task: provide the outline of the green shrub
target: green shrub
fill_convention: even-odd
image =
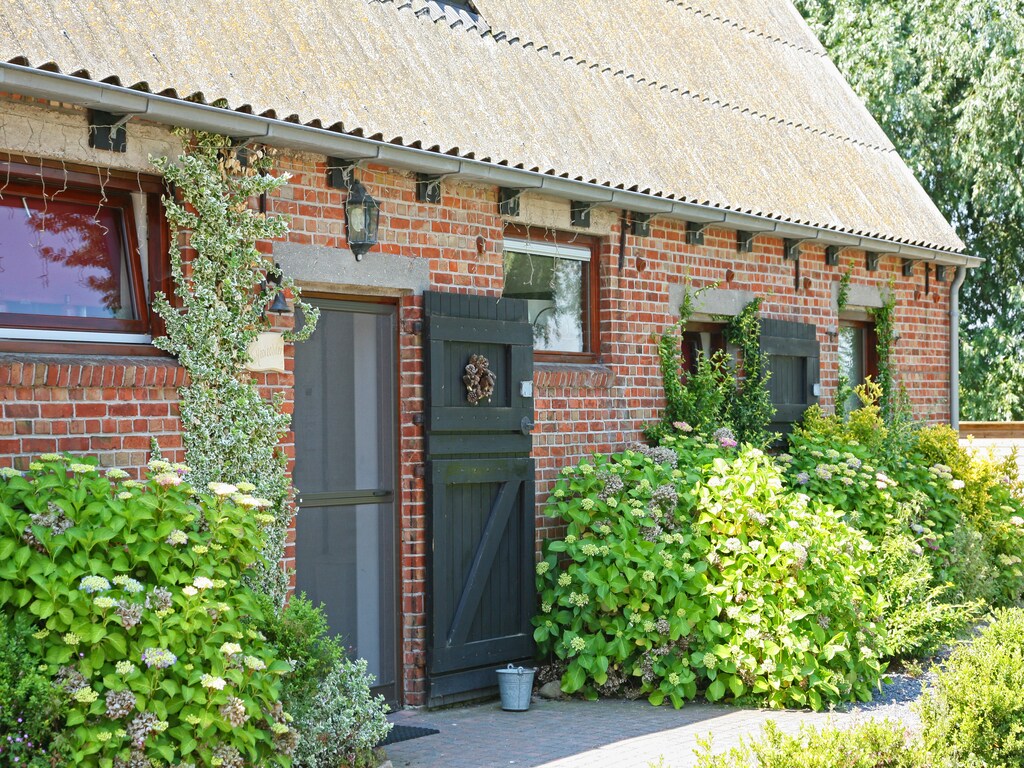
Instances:
[[[999,594],[1004,576],[996,574],[986,537],[979,533],[965,516],[960,496],[964,483],[935,458],[944,456],[934,448],[946,438],[941,431],[929,428],[908,432],[894,431],[884,424],[878,404],[879,388],[870,382],[856,389],[864,406],[847,417],[824,415],[818,407],[809,409],[803,422],[790,437],[789,453],[781,456],[790,486],[846,512],[846,521],[862,530],[880,551],[877,587],[889,606],[886,615],[890,656],[925,656],[954,639],[963,628],[976,619],[983,606]],[[930,448],[917,450],[918,443]]]
[[[698,757],[697,768],[928,768],[934,765],[924,753],[920,745],[902,724],[889,720],[868,720],[848,728],[826,727],[819,729],[804,725],[796,736],[784,735],[771,720],[765,724],[760,738],[747,742],[723,755],[712,755],[710,742],[703,742]]]
[[[537,575],[542,604],[534,635],[542,651],[567,661],[562,690],[594,696],[634,686],[657,705],[667,698],[677,707],[703,687],[708,700],[752,698],[773,706],[808,706],[818,710],[832,702],[869,697],[883,670],[877,649],[885,643],[876,624],[881,603],[861,587],[861,574],[870,573],[869,543],[834,511],[784,487],[779,469],[758,449],[728,449],[735,441],[723,432],[717,445],[694,437],[668,438],[666,446],[633,450],[564,470],[547,513],[568,523],[566,538],[547,542]]]
[[[289,711],[293,711],[292,702],[301,704],[310,701],[317,692],[321,681],[332,671],[344,654],[343,648],[331,637],[326,616],[321,607],[315,606],[302,594],[291,597],[282,610],[277,610],[274,598],[260,593],[257,598],[261,604],[263,620],[258,627],[276,651],[278,657],[290,660],[293,670],[282,683],[282,699]]]
[[[1020,601],[1024,595],[1024,502],[1019,493],[1021,487],[1015,455],[999,459],[993,456],[980,454],[960,445],[958,433],[946,426],[935,426],[920,430],[917,439],[917,450],[930,461],[946,470],[954,483],[957,500],[969,525],[981,535],[984,557],[985,583],[989,599],[996,604],[1011,605]]]
[[[926,747],[934,754],[961,768],[1018,768],[1024,764],[1024,620],[1024,609],[1008,609],[996,612],[991,624],[982,631],[979,637],[958,647],[938,674],[936,686],[926,692],[920,703]]]
[[[41,660],[29,652],[27,646],[33,629],[25,616],[16,616],[13,622],[6,621],[0,622],[0,764],[39,768],[65,764],[62,747],[58,739],[62,725],[63,709],[61,700],[52,687],[49,677],[38,669]]]
[[[336,768],[343,763],[356,768],[370,764],[374,747],[386,736],[391,727],[386,718],[387,708],[382,697],[371,695],[372,676],[367,675],[365,661],[349,661],[340,640],[331,637],[323,607],[315,606],[303,595],[293,596],[281,612],[271,610],[274,604],[269,596],[261,596],[265,610],[261,630],[276,650],[279,657],[291,660],[294,671],[283,681],[282,700],[286,709],[293,714],[300,735],[293,762],[297,768]]]
[[[386,718],[387,709],[382,697],[372,695],[370,689],[373,678],[367,672],[367,662],[361,659],[353,662],[342,656],[324,679],[308,706],[297,712],[296,720],[302,735],[295,756],[295,765],[301,768],[337,768],[342,765],[358,768],[377,766],[373,752],[375,747],[390,731],[391,725]]]
[[[259,513],[264,502],[246,495],[252,488],[213,484],[209,493],[196,494],[182,478],[187,468],[154,461],[150,478],[141,484],[116,469],[102,477],[91,463],[49,455],[34,463],[24,476],[8,470],[0,487],[0,611],[7,619],[20,614],[33,617],[36,631],[29,638],[28,652],[41,659],[69,706],[66,734],[74,766],[138,766],[149,762],[230,768],[245,764],[286,765],[297,736],[279,702],[280,677],[292,669],[287,661],[275,659],[270,645],[248,622],[261,623],[261,604],[242,581],[246,570],[257,565],[263,541],[261,527],[274,524],[273,517]]]
[[[901,519],[895,519],[888,535],[882,535],[877,552],[877,590],[885,603],[886,655],[895,658],[928,657],[955,640],[985,612],[985,601],[978,599],[964,603],[953,602],[951,598],[952,586],[945,584],[936,585],[930,561],[925,557],[922,545],[906,532],[906,526]]]

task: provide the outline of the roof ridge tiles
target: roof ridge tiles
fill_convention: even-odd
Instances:
[[[495,30],[478,26],[466,26],[464,31],[477,33],[484,39],[490,38],[496,42],[505,42],[525,50],[533,49],[537,53],[545,53],[568,64],[589,64],[589,68],[631,81],[638,86],[646,86],[664,90],[660,81],[647,79],[627,69],[599,62],[592,63],[576,59],[572,54],[559,50],[553,50],[547,45],[538,45],[533,41],[524,39],[517,34],[511,35],[507,30]],[[746,107],[741,113],[757,118],[765,119],[772,123],[807,131],[812,134],[883,152],[893,152],[892,148],[884,145],[822,128],[816,128],[804,123],[795,123],[790,119]],[[772,37],[743,26],[738,23],[710,13],[701,11],[694,6],[685,4],[683,0],[665,0],[670,4],[695,12],[719,22],[726,22],[742,31],[757,34],[770,41],[784,43],[788,46],[818,56],[825,55],[813,50],[798,46],[778,37]],[[719,108],[734,110],[738,107],[727,101],[720,101],[713,96],[702,95],[677,86],[671,86],[670,93],[700,101]],[[411,8],[415,0],[366,0],[367,2],[394,5],[399,9]],[[423,11],[413,11],[422,19]],[[437,0],[418,0],[425,3],[431,3]],[[460,25],[449,24],[453,29]]]
[[[772,35],[764,31],[749,27],[742,23],[717,14],[712,11],[706,11],[696,5],[680,0],[666,0],[667,3],[728,26],[732,26],[745,33],[760,37],[770,42],[776,43],[819,57],[827,56],[825,52],[797,44],[777,35]]]

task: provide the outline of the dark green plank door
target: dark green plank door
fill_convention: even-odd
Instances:
[[[532,382],[533,366],[532,329],[528,322],[525,301],[429,292],[425,294],[427,362],[427,471],[430,514],[428,704],[436,706],[479,695],[496,687],[495,667],[531,658],[534,648],[530,621],[535,605],[533,570],[534,532],[534,466],[530,455],[533,418]],[[463,376],[472,354],[486,357],[496,377],[491,401],[470,404]]]

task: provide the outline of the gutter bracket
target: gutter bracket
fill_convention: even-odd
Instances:
[[[737,230],[737,250],[739,253],[748,254],[753,252],[755,243],[758,237],[776,232],[774,228],[770,230],[761,230],[753,231]]]
[[[329,187],[341,190],[350,190],[352,186],[354,178],[353,173],[359,163],[335,157],[328,157],[327,162],[327,183]]]
[[[791,260],[799,262],[803,244],[809,242],[819,242],[818,238],[803,238],[801,239],[784,239],[784,243],[783,256],[784,260]]]
[[[651,234],[651,220],[654,214],[634,212],[630,212],[630,230],[632,235],[636,237],[649,237]]]
[[[851,246],[838,246],[832,245],[826,247],[825,256],[825,264],[828,266],[839,266],[839,260],[842,253],[855,247]]]
[[[705,246],[705,232],[709,229],[715,226],[720,226],[722,222],[714,222],[705,224],[699,227],[688,221],[686,227],[686,241],[687,245],[700,246]]]
[[[88,109],[88,141],[90,148],[113,152],[122,153],[126,152],[127,142],[126,124],[136,113],[113,113],[95,109]]]
[[[416,173],[416,198],[418,202],[422,202],[430,204],[439,204],[441,201],[441,183],[446,177],[455,174],[438,174],[434,175],[421,173]]]
[[[574,200],[570,202],[570,220],[571,226],[579,228],[589,228],[591,225],[591,213],[593,209],[597,207],[597,203],[578,201]]]
[[[878,271],[881,258],[884,256],[889,255],[897,256],[899,254],[874,251],[865,251],[865,270],[871,272]]]
[[[519,188],[499,187],[499,214],[506,217],[519,218],[521,209],[520,201],[525,188]]]

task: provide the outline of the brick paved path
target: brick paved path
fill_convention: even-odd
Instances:
[[[693,753],[698,739],[713,734],[716,753],[737,744],[741,736],[755,735],[766,720],[774,719],[785,732],[795,732],[801,723],[823,724],[832,716],[841,722],[857,716],[845,714],[830,715],[805,712],[776,712],[692,703],[677,711],[667,706],[654,708],[645,701],[602,700],[597,702],[571,701],[547,701],[535,699],[528,712],[503,712],[497,702],[432,712],[408,710],[394,714],[393,721],[408,725],[434,727],[442,733],[390,746],[386,750],[395,768],[493,768],[513,766],[523,768],[646,768],[664,756],[665,768],[689,768],[695,764]]]

